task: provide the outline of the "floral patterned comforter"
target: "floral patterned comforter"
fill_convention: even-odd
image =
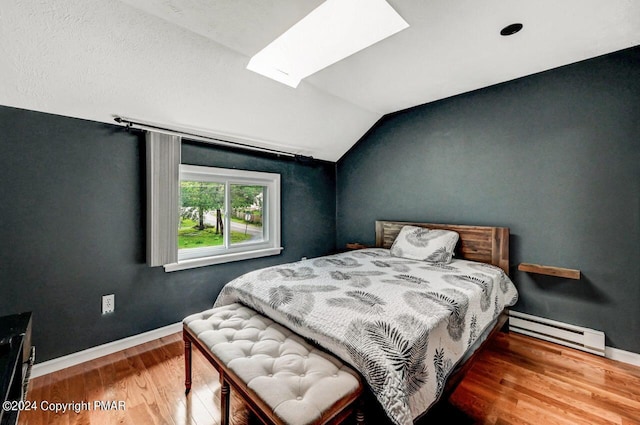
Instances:
[[[449,264],[436,264],[390,256],[389,250],[376,248],[355,251],[271,267],[248,273],[225,285],[214,306],[240,302],[313,341],[350,364],[360,372],[393,422],[398,425],[412,424],[414,419],[427,410],[440,396],[446,379],[465,352],[505,307],[515,304],[518,294],[512,282],[501,269],[487,264],[455,259]]]

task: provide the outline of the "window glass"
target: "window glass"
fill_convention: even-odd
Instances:
[[[225,183],[182,180],[180,184],[180,196],[181,200],[180,213],[180,221],[178,233],[178,249],[198,248],[224,245],[224,219],[223,215],[225,203]]]
[[[261,242],[265,239],[263,223],[264,213],[264,204],[266,187],[259,185],[251,185],[231,184],[231,207],[232,215],[230,223],[232,233],[231,238],[231,244],[238,244],[250,242]]]

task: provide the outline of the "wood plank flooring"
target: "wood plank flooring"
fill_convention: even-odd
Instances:
[[[507,334],[500,333],[478,357],[477,361],[448,402],[440,404],[421,419],[419,425],[446,423],[464,424],[523,425],[615,424],[620,425],[640,425],[640,368],[624,364],[513,333]],[[184,425],[205,425],[218,424],[220,418],[219,403],[220,387],[217,373],[200,353],[194,349],[193,364],[193,387],[188,397],[184,395],[184,360],[180,333],[32,380],[27,399],[36,402],[38,410],[21,412],[20,425],[151,424]],[[57,412],[41,410],[42,402],[57,403],[88,402],[91,408],[77,404],[77,411]],[[232,424],[242,425],[248,422],[248,413],[241,401],[232,397]],[[94,406],[94,401],[125,401],[124,410],[103,410]],[[380,424],[379,415],[369,412],[369,424]]]

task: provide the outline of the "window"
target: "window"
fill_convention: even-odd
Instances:
[[[178,262],[164,266],[166,271],[170,271],[279,254],[282,249],[280,245],[280,174],[187,165],[180,164],[179,169],[180,182],[179,211],[179,223],[176,228],[178,245]]]
[[[302,79],[409,27],[408,23],[384,0],[327,0],[250,59],[247,69],[292,87],[296,88]]]

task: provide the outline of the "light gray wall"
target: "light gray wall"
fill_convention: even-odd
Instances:
[[[515,310],[605,331],[609,346],[640,353],[640,80],[640,46],[598,58],[403,111],[383,118],[360,142],[337,163],[338,226],[337,245],[355,241],[373,244],[375,219],[409,220],[509,226],[511,230],[511,254],[512,276],[522,296]],[[580,269],[584,275],[580,281],[525,274],[515,269],[520,261]]]

